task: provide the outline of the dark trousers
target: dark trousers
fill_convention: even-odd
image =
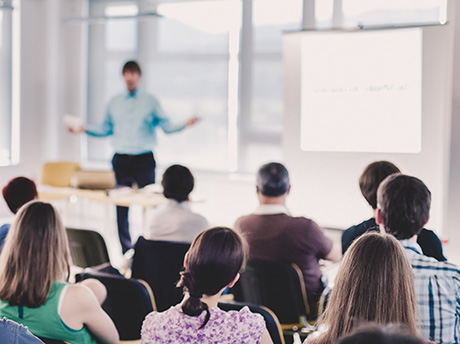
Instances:
[[[155,182],[155,168],[156,164],[152,152],[138,155],[115,154],[112,160],[112,164],[118,186],[134,186],[135,184],[140,188]],[[123,254],[133,246],[130,235],[128,217],[129,208],[125,207],[117,206],[117,217],[118,231]]]

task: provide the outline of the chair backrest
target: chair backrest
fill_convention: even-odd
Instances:
[[[147,315],[156,309],[153,294],[147,283],[141,280],[133,279],[127,279],[121,276],[98,272],[87,268],[83,273],[79,274],[79,279],[95,278],[105,285],[107,292],[107,297],[102,306],[102,307],[112,319],[119,333],[120,340],[139,340],[143,321]]]
[[[274,344],[285,344],[284,338],[280,323],[274,312],[267,308],[267,307],[239,302],[219,302],[218,307],[225,311],[229,311],[233,310],[237,311],[241,310],[244,306],[248,306],[251,312],[261,314],[265,321],[267,329]]]
[[[106,263],[110,261],[106,244],[102,236],[98,232],[90,230],[82,229],[67,228],[67,232],[72,260],[74,265],[84,268],[96,266]]]
[[[134,250],[135,250],[132,267],[132,277],[142,279],[148,283],[152,289],[156,299],[158,311],[163,311],[180,302],[182,298],[182,291],[175,286],[180,278],[180,271],[182,270],[184,258],[186,253],[190,247],[189,243],[147,240],[141,236],[135,245]]]
[[[234,290],[235,300],[247,303],[262,305],[272,310],[276,315],[282,325],[287,325],[291,326],[303,325],[309,312],[307,297],[302,274],[297,265],[288,263],[257,260],[252,260],[247,263],[246,269],[241,275],[239,280]]]
[[[46,162],[42,167],[41,180],[41,184],[53,186],[58,187],[69,187],[71,184],[71,180],[76,171],[80,170],[80,165],[75,162]]]

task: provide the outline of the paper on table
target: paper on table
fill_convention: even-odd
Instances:
[[[65,114],[63,118],[63,122],[66,127],[70,129],[79,130],[82,126],[83,124],[81,118],[78,116],[73,115],[69,114]]]

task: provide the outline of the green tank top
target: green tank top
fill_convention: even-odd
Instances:
[[[62,340],[72,344],[97,344],[85,327],[79,330],[72,329],[64,323],[58,313],[58,306],[61,293],[64,287],[69,284],[61,282],[55,281],[52,285],[50,293],[46,302],[37,308],[30,308],[23,306],[10,306],[8,302],[0,301],[0,318],[4,316],[9,319],[28,327],[30,332],[39,337]]]

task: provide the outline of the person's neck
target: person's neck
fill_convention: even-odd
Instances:
[[[218,293],[214,295],[208,296],[210,295],[203,295],[200,300],[207,305],[209,309],[215,307],[217,307],[219,300],[223,291],[223,290]],[[189,293],[185,293],[184,297],[181,303],[182,306],[188,298],[189,300]]]
[[[261,194],[258,194],[259,200],[260,205],[281,205],[285,206],[286,204],[286,195],[284,195],[276,197],[271,197],[265,196]]]
[[[137,88],[133,88],[135,89],[127,89],[129,94],[133,95],[134,94],[137,92]]]

